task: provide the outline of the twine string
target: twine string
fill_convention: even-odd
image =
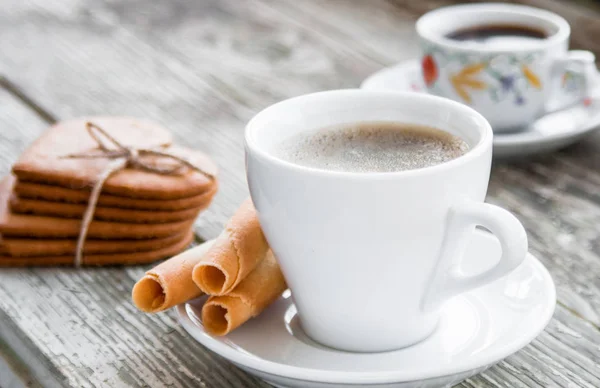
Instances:
[[[82,221],[77,243],[74,261],[74,267],[80,267],[83,263],[83,254],[84,246],[102,189],[105,183],[113,174],[126,168],[138,169],[162,175],[177,175],[185,166],[202,174],[213,181],[215,176],[205,171],[189,160],[164,150],[159,150],[129,147],[125,146],[99,126],[91,122],[86,122],[86,128],[90,136],[94,139],[99,148],[93,152],[66,155],[65,158],[82,159],[94,159],[98,158],[113,159],[99,175],[94,183]],[[156,156],[170,159],[178,163],[173,166],[162,166],[144,159],[149,156]]]

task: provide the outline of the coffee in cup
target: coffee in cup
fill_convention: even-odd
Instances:
[[[396,122],[360,122],[356,123],[347,123],[319,129],[313,132],[299,134],[283,141],[274,150],[274,155],[290,162],[303,166],[328,170],[364,173],[375,172],[394,172],[427,167],[446,162],[462,155],[469,149],[467,143],[459,137],[435,128]]]
[[[529,46],[534,47],[542,40],[548,37],[547,32],[541,29],[524,25],[506,24],[484,24],[460,29],[449,33],[445,36],[452,40],[479,44],[496,49],[509,49],[517,47],[525,47]]]
[[[416,27],[422,48],[421,64],[423,80],[429,93],[452,99],[472,107],[485,116],[496,132],[518,131],[525,129],[527,125],[543,114],[562,109],[589,96],[588,89],[597,83],[598,76],[594,56],[591,52],[578,50],[568,51],[569,25],[565,19],[549,11],[521,5],[488,3],[490,4],[465,4],[439,8],[424,15],[417,21]],[[566,71],[581,75],[584,84],[580,95],[567,96],[559,84]]]

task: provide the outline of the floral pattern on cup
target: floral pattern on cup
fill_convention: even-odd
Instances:
[[[438,68],[434,59],[432,55],[425,55],[422,60],[421,63],[423,74],[424,80],[427,86],[431,85],[437,80],[438,76]]]
[[[512,62],[514,67],[507,69],[506,63],[502,64],[503,59],[496,57],[490,57],[486,61],[463,65],[459,70],[449,74],[449,81],[456,94],[466,103],[471,103],[473,92],[484,91],[491,93],[492,100],[497,102],[505,98],[512,92],[514,105],[524,105],[526,101],[522,94],[523,88],[532,88],[540,91],[544,88],[540,77],[533,69],[535,60],[541,55],[526,57],[525,62],[519,66],[519,59],[515,57],[503,62]],[[423,91],[422,86],[435,90],[441,71],[440,62],[445,64],[444,60],[449,58],[445,54],[440,61],[436,60],[436,50],[431,49],[429,53],[423,56],[420,63],[424,85],[419,82],[410,84],[411,90],[419,92]],[[581,73],[567,70],[561,77],[559,86],[565,94],[575,97],[581,94],[584,89],[584,78]],[[462,58],[453,58],[464,63],[468,60],[467,55]],[[491,83],[488,77],[493,78]],[[489,88],[490,85],[495,85],[495,87]],[[588,99],[584,99],[585,104]]]
[[[561,88],[567,93],[577,93],[581,92],[584,88],[585,82],[584,78],[581,73],[577,73],[572,71],[567,70],[561,77]]]
[[[454,89],[457,93],[465,102],[470,103],[472,102],[469,92],[469,89],[476,90],[482,90],[487,89],[487,83],[476,78],[478,74],[485,69],[485,64],[481,63],[475,63],[477,64],[468,65],[464,67],[457,73],[450,75],[450,81]]]
[[[497,102],[510,98],[515,105],[523,105],[527,103],[524,91],[532,88],[541,91],[544,87],[535,69],[535,63],[543,53],[531,53],[520,56],[516,54],[506,55],[506,54],[472,58],[466,53],[447,53],[437,47],[429,47],[424,50],[424,55],[421,61],[423,76],[426,86],[435,91],[436,83],[440,81],[440,74],[447,74],[448,80],[454,90],[463,102],[471,105],[474,93],[488,93],[492,101]],[[442,73],[440,69],[448,70]]]

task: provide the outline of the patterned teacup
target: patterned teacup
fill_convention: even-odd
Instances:
[[[559,86],[568,80],[564,76],[579,78],[581,85],[581,93],[577,98],[585,99],[591,84],[596,82],[597,71],[594,62],[594,55],[587,51],[567,51],[570,28],[566,20],[551,12],[526,6],[490,3],[461,5],[441,8],[425,14],[417,21],[417,32],[421,39],[422,51],[422,76],[429,93],[455,100],[471,106],[485,116],[496,132],[518,131],[546,112],[561,109],[569,101],[561,96],[566,90]],[[501,39],[494,41],[474,38],[461,40],[452,35],[460,31],[474,31],[501,27],[508,28],[539,31],[543,35],[537,39]],[[564,104],[558,103],[562,99]]]

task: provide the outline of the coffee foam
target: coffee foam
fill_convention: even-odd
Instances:
[[[443,163],[463,155],[469,148],[466,142],[460,138],[444,131],[429,127],[389,122],[366,122],[347,125],[340,125],[321,129],[315,132],[296,135],[280,143],[274,151],[275,155],[290,162],[304,166],[328,170],[364,173],[375,172],[392,172],[423,168]]]

